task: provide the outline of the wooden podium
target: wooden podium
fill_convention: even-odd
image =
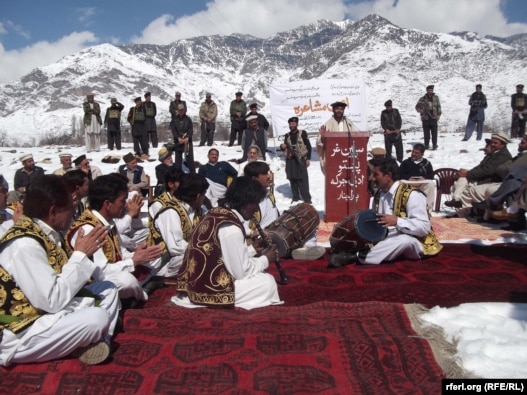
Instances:
[[[355,211],[369,208],[370,197],[367,190],[368,182],[368,166],[367,147],[369,136],[369,132],[325,132],[324,148],[325,156],[325,222],[338,222]]]

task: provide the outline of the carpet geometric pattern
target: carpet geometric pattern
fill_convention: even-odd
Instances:
[[[0,369],[0,377],[5,393],[28,394],[248,394],[355,394],[384,393],[431,394],[440,393],[443,374],[426,340],[417,336],[411,325],[407,311],[418,303],[427,306],[453,306],[461,303],[502,301],[527,302],[527,268],[523,263],[527,248],[519,245],[481,247],[476,245],[447,244],[439,256],[416,262],[405,261],[375,266],[350,266],[334,269],[327,269],[327,257],[315,261],[281,260],[289,279],[289,284],[278,286],[284,305],[252,310],[185,309],[169,302],[175,291],[171,285],[155,291],[143,308],[125,310],[123,316],[123,332],[117,333],[111,358],[100,366],[86,366],[74,358],[38,364],[16,365]],[[277,276],[275,267],[271,265],[269,272]]]

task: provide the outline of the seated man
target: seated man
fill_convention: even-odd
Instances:
[[[79,169],[85,172],[88,176],[90,182],[94,180],[98,177],[102,175],[102,172],[98,167],[90,165],[90,161],[87,158],[85,154],[82,154],[73,161],[74,164],[76,169]]]
[[[54,176],[55,175],[59,175],[61,176],[70,171],[74,169],[72,165],[72,155],[68,153],[62,153],[58,155],[62,166],[59,168],[53,171]]]
[[[492,212],[492,218],[499,221],[506,221],[510,223],[509,227],[503,228],[506,230],[519,231],[527,229],[527,223],[525,215],[527,210],[527,176],[523,181],[520,187],[513,198],[511,204],[506,208]]]
[[[235,168],[226,161],[218,161],[219,157],[219,150],[213,148],[208,151],[208,156],[209,162],[199,168],[198,173],[199,174],[207,178],[209,185],[206,196],[210,201],[210,203],[213,207],[217,206],[218,200],[224,196],[228,185],[229,178],[237,178],[237,172]]]
[[[273,193],[269,189],[272,182],[270,175],[270,169],[267,163],[260,161],[254,161],[247,164],[244,169],[244,175],[257,181],[266,189],[266,195],[259,204],[259,207],[254,216],[249,222],[249,226],[252,231],[251,236],[256,237],[254,222],[257,221],[263,229],[264,229],[276,220],[280,216],[279,211],[276,206],[276,200]]]
[[[89,188],[89,182],[88,175],[84,171],[77,169],[66,172],[63,176],[66,181],[71,185],[74,190],[74,205],[75,209],[73,219],[77,219],[84,211],[86,207],[86,202],[88,194]]]
[[[497,190],[502,180],[497,171],[499,166],[512,159],[511,155],[506,146],[510,141],[507,137],[501,134],[492,134],[490,142],[490,154],[487,154],[478,165],[470,170],[464,169],[460,169],[458,173],[459,178],[454,184],[452,195],[452,200],[445,202],[446,206],[460,209],[456,214],[462,217],[468,215],[472,208],[472,203],[479,202],[484,200]]]
[[[109,281],[100,281],[98,268],[88,257],[106,243],[107,230],[99,225],[88,235],[80,232],[75,249],[70,256],[62,249],[60,231],[67,227],[73,214],[73,201],[68,185],[60,176],[46,175],[31,183],[27,190],[24,205],[24,214],[0,240],[0,280],[4,295],[1,302],[4,318],[0,331],[0,364],[6,366],[12,363],[36,363],[62,358],[73,353],[84,363],[95,364],[103,362],[110,354],[109,344],[117,322],[120,305],[115,286]]]
[[[22,197],[30,183],[44,174],[45,170],[41,167],[35,165],[34,159],[32,154],[26,154],[19,157],[23,167],[17,170],[16,171],[14,177],[14,191],[9,192],[8,201],[12,202],[16,201],[20,201]]]
[[[148,193],[148,184],[145,171],[143,167],[138,165],[138,161],[134,154],[128,152],[123,158],[125,164],[119,166],[118,173],[126,177],[128,181],[128,188],[129,192],[137,191],[142,194],[145,189]]]
[[[401,182],[411,185],[424,192],[427,197],[427,205],[429,210],[434,207],[436,184],[434,178],[434,171],[431,163],[427,159],[423,157],[425,150],[424,144],[418,143],[413,146],[411,157],[403,161],[402,162],[399,170]]]
[[[149,234],[149,230],[147,226],[144,225],[141,216],[141,210],[144,204],[144,200],[141,194],[135,191],[128,193],[126,214],[120,218],[114,218],[114,222],[121,241],[121,246],[130,251],[135,251],[139,245],[146,241]]]
[[[432,256],[438,254],[443,246],[438,242],[432,229],[430,220],[426,205],[426,198],[424,193],[405,183],[399,182],[399,169],[395,159],[385,159],[373,162],[374,169],[373,175],[380,191],[374,198],[373,207],[377,213],[377,222],[388,230],[387,236],[368,250],[347,252],[331,255],[328,267],[337,267],[349,264],[378,264],[400,258],[404,259],[419,260],[426,256]]]
[[[116,173],[99,177],[90,184],[88,197],[89,203],[89,208],[85,210],[79,219],[73,222],[68,231],[65,238],[66,244],[70,250],[74,249],[78,237],[84,233],[88,234],[98,226],[102,225],[108,229],[107,243],[93,253],[93,261],[100,270],[102,278],[112,282],[116,285],[121,299],[134,298],[140,302],[148,299],[147,294],[143,291],[142,286],[155,272],[160,263],[161,247],[157,246],[147,247],[145,242],[132,253],[122,247],[119,235],[115,230],[114,219],[123,217],[127,207],[126,199],[128,195],[128,187],[122,177]]]
[[[157,197],[166,191],[165,186],[165,174],[173,167],[178,167],[174,165],[172,153],[173,151],[170,150],[165,146],[159,150],[158,155],[158,159],[161,163],[155,167],[155,171],[157,180],[156,185],[154,191],[154,196]],[[180,172],[183,173],[183,170],[180,169]]]
[[[249,148],[248,152],[247,161],[242,163],[239,165],[238,176],[243,176],[244,174],[244,169],[247,164],[259,160],[264,161],[258,158],[262,157],[260,149],[257,145],[251,145]]]
[[[258,204],[266,195],[265,189],[256,181],[243,176],[233,181],[227,190],[225,198],[220,201],[220,206],[209,211],[201,220],[199,225],[193,231],[184,257],[183,264],[177,277],[177,289],[180,293],[171,299],[174,303],[186,307],[204,306],[229,308],[236,307],[250,309],[283,303],[279,297],[276,282],[272,275],[265,273],[270,261],[274,261],[277,253],[276,245],[272,245],[267,250],[263,250],[264,240],[258,240],[251,246],[247,245],[243,222],[251,219],[258,208]]]
[[[181,170],[173,168],[166,174],[165,179],[168,190],[154,201],[149,210],[149,223],[150,235],[148,245],[157,244],[163,246],[162,267],[157,275],[168,277],[176,276],[182,264],[184,254],[188,244],[191,234],[201,217],[203,203],[208,185],[206,179],[198,174],[192,173],[180,177]]]

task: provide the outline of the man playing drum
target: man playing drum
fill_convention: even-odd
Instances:
[[[331,255],[329,267],[337,267],[349,264],[376,264],[401,258],[418,260],[424,257],[438,254],[443,247],[437,240],[433,232],[428,214],[426,196],[420,191],[410,185],[399,182],[399,169],[396,160],[391,159],[373,160],[373,176],[379,188],[379,192],[374,196],[373,207],[377,213],[377,222],[388,230],[386,238],[380,241],[370,249],[363,249],[359,251],[352,251]]]

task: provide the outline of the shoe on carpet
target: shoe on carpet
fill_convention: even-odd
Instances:
[[[500,210],[502,211],[493,211],[491,214],[492,218],[493,218],[500,221],[514,222],[518,222],[519,221],[519,217],[518,213],[509,213],[505,210]]]
[[[358,252],[340,252],[331,254],[329,259],[328,268],[336,268],[348,265],[356,265],[358,262]]]
[[[445,206],[455,208],[461,208],[462,206],[462,202],[458,200],[452,200],[444,202]]]
[[[326,250],[323,246],[311,246],[309,247],[303,247],[293,250],[291,255],[293,259],[302,260],[316,260],[320,258],[325,254]]]
[[[110,353],[110,348],[109,344],[102,340],[100,341],[84,347],[81,347],[74,351],[73,355],[77,358],[82,362],[89,365],[94,365],[99,364],[103,362],[109,357]]]

